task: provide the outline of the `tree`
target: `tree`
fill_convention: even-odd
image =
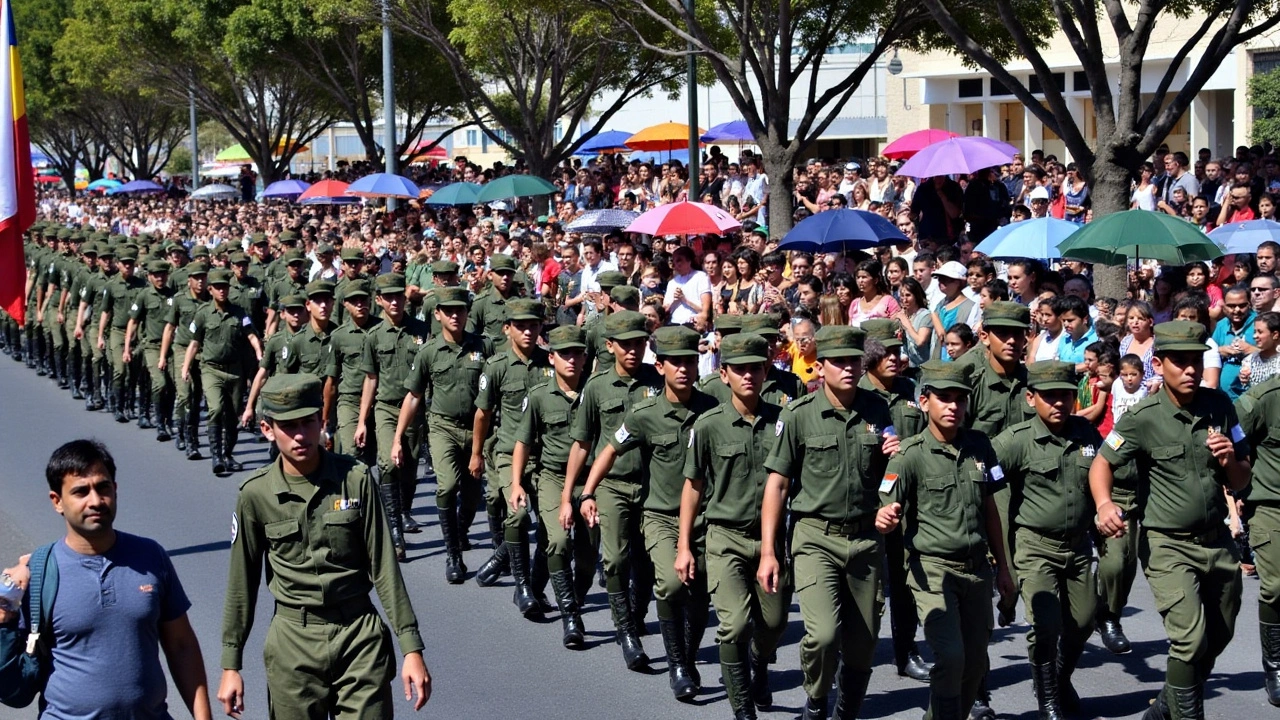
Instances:
[[[431,44],[445,59],[462,89],[466,114],[496,143],[526,164],[532,174],[546,177],[631,99],[648,94],[656,87],[672,88],[682,69],[669,55],[648,50],[621,49],[614,37],[606,37],[598,30],[610,24],[609,13],[581,0],[521,0],[399,0],[389,8],[394,23],[405,32]],[[574,131],[589,112],[598,116],[594,128],[577,137]],[[605,107],[594,106],[607,93],[611,99]]]
[[[1079,122],[1072,115],[1041,50],[1049,36],[1035,28],[1027,19],[1046,15],[1044,2],[1028,8],[1012,0],[993,0],[1000,23],[1009,30],[1015,51],[1029,61],[1043,94],[1035,93],[1005,68],[995,47],[981,38],[955,9],[954,0],[922,0],[945,33],[953,40],[960,53],[1010,90],[1042,123],[1062,138],[1074,161],[1092,182],[1091,197],[1095,215],[1128,209],[1131,183],[1144,160],[1158,148],[1201,90],[1234,48],[1262,35],[1280,23],[1278,0],[1139,0],[1135,3],[1109,0],[1067,0],[1048,0],[1047,5],[1088,80],[1097,131],[1096,142],[1090,145]],[[1181,23],[1191,31],[1161,76],[1150,99],[1143,100],[1142,81],[1149,44],[1158,24]],[[1097,274],[1098,294],[1122,297],[1126,285],[1122,267]],[[1118,78],[1109,77],[1106,63],[1117,60]],[[1194,49],[1199,57],[1189,61]],[[1171,90],[1180,81],[1180,90]]]
[[[1280,145],[1280,67],[1265,73],[1254,75],[1248,79],[1248,95],[1254,111],[1250,139],[1253,144],[1271,143],[1273,145]]]
[[[131,89],[103,91],[95,101],[82,104],[76,112],[85,122],[95,141],[111,153],[131,177],[146,180],[156,175],[167,163],[171,153],[187,134],[186,119],[173,105],[163,101],[147,88],[135,87]]]

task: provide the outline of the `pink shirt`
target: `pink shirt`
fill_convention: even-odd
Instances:
[[[868,311],[861,310],[861,298],[855,299],[851,304],[849,310],[850,324],[856,327],[866,320],[876,318],[892,318],[901,308],[892,295],[885,295]]]

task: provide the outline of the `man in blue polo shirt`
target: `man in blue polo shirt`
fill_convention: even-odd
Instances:
[[[1062,324],[1064,334],[1058,345],[1058,360],[1073,364],[1077,373],[1084,372],[1084,360],[1085,350],[1089,345],[1098,340],[1098,335],[1092,326],[1087,304],[1079,297],[1068,295],[1056,297],[1050,302],[1052,310]]]
[[[1257,349],[1254,345],[1254,321],[1257,315],[1251,308],[1249,289],[1245,286],[1236,286],[1227,290],[1224,296],[1224,316],[1216,325],[1212,335],[1222,357],[1222,367],[1218,387],[1228,394],[1233,401],[1238,397],[1237,379],[1240,373],[1243,359]]]

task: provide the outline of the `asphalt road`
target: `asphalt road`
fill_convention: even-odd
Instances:
[[[422,629],[435,692],[419,718],[612,718],[727,718],[731,716],[720,685],[713,627],[699,656],[706,688],[695,704],[677,704],[667,688],[661,643],[652,611],[645,646],[654,661],[650,675],[628,672],[615,645],[602,591],[593,591],[585,616],[589,649],[575,652],[560,647],[560,623],[554,615],[541,624],[522,619],[512,605],[510,579],[494,589],[444,583],[442,547],[431,504],[433,487],[423,482],[415,505],[427,531],[411,537],[410,562],[403,567]],[[100,438],[114,452],[119,466],[118,529],[154,538],[168,549],[193,605],[189,614],[201,643],[213,695],[219,679],[220,628],[232,510],[239,483],[248,473],[224,479],[213,478],[208,461],[188,462],[169,444],[155,443],[153,432],[114,423],[106,413],[85,413],[82,404],[25,368],[0,355],[0,566],[9,566],[18,555],[64,534],[63,521],[50,507],[43,471],[50,452],[63,442],[82,437]],[[1084,700],[1082,717],[1137,717],[1162,683],[1166,641],[1146,583],[1140,576],[1125,623],[1135,651],[1123,657],[1111,656],[1094,640],[1083,656],[1075,683]],[[1263,695],[1256,620],[1257,580],[1247,579],[1236,637],[1208,684],[1207,717],[1235,719],[1274,713]],[[1001,717],[1036,717],[1022,624],[996,631],[990,649],[994,706]],[[868,718],[919,718],[927,699],[926,686],[895,675],[885,619],[876,668],[862,715]],[[795,607],[773,677],[776,706],[761,718],[793,718],[804,704],[796,645],[803,629]],[[263,587],[257,624],[246,652],[247,719],[266,718],[266,694],[261,652],[272,601]],[[251,469],[266,461],[266,445],[241,442],[239,456]],[[15,710],[0,706],[0,719],[37,717],[34,708]],[[467,553],[466,564],[473,571],[487,555],[480,549]],[[477,548],[487,543],[482,516],[472,537]],[[173,689],[169,695],[175,718],[187,717]],[[411,706],[400,700],[396,717],[414,717]]]

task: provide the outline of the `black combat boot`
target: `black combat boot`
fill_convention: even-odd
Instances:
[[[1165,684],[1157,694],[1144,714],[1141,720],[1171,720],[1171,714],[1166,697],[1169,687]]]
[[[1033,686],[1038,708],[1038,720],[1064,720],[1065,716],[1062,711],[1059,703],[1058,682],[1058,670],[1056,662],[1050,662],[1031,665],[1032,672]]]
[[[528,537],[526,533],[521,533],[520,539],[505,542],[510,558],[510,568],[515,584],[513,595],[513,602],[524,617],[531,618],[541,610],[531,591],[529,575],[530,570]]]
[[[200,449],[201,445],[200,441],[198,413],[194,419],[188,418],[183,418],[183,422],[186,423],[187,430],[186,439],[186,456],[189,461],[199,460],[202,459]]]
[[[749,682],[747,665],[743,663],[728,663],[721,661],[722,679],[734,720],[757,720],[756,708],[748,689]]]
[[[834,718],[838,720],[856,720],[866,694],[871,674],[871,670],[858,670],[849,668],[842,660],[838,669],[837,688],[838,686]]]
[[[907,677],[920,682],[929,682],[932,664],[925,662],[919,653],[917,645],[914,639],[908,638],[904,640],[894,637],[895,662],[899,676]]]
[[[176,427],[176,433],[174,440],[176,448],[181,452],[185,452],[187,445],[187,425],[183,422],[179,422]]]
[[[400,500],[397,488],[390,484],[379,483],[378,490],[387,519],[397,561],[401,563],[405,562],[407,558],[405,541],[400,523]]]
[[[212,470],[215,475],[220,477],[227,474],[227,470],[225,458],[223,451],[224,435],[221,423],[209,423],[207,427],[209,439],[209,446],[212,458]]]
[[[1060,641],[1057,663],[1057,685],[1059,705],[1064,714],[1078,712],[1080,708],[1080,698],[1072,682],[1072,677],[1084,648],[1084,640],[1076,641]]]
[[[451,584],[461,584],[465,581],[466,568],[462,558],[462,552],[459,539],[459,531],[457,515],[454,509],[438,509],[438,517],[441,531],[446,551],[445,565],[446,581]]]
[[[827,720],[828,716],[828,700],[825,694],[819,698],[806,698],[806,702],[802,711],[801,720]]]
[[[503,516],[500,508],[489,508],[488,514],[488,522],[494,548],[494,552],[478,569],[476,575],[477,584],[484,587],[488,587],[497,583],[501,576],[509,572],[510,566],[509,551],[504,540]]]
[[[574,594],[572,579],[568,571],[558,571],[550,573],[550,580],[561,617],[563,629],[563,646],[570,649],[582,649],[585,638],[585,633],[579,607]]]
[[[84,399],[84,394],[82,388],[82,364],[79,357],[71,357],[69,354],[68,367],[69,379],[71,394],[71,398],[78,400]]]
[[[152,397],[149,392],[139,388],[138,391],[138,408],[137,425],[139,429],[153,429],[155,426],[153,422],[153,417],[154,411]]]
[[[55,353],[55,371],[58,387],[63,390],[70,388],[70,381],[68,372],[69,362],[68,353],[64,347],[63,351]]]
[[[687,671],[688,663],[686,654],[687,644],[685,637],[684,609],[673,605],[672,612],[675,617],[671,619],[659,618],[660,631],[667,657],[669,680],[669,685],[676,699],[680,701],[693,700],[699,688]]]
[[[1122,628],[1119,617],[1104,610],[1105,605],[1099,602],[1098,621],[1098,630],[1102,643],[1107,650],[1114,654],[1125,654],[1131,651],[1131,645]]]
[[[622,647],[625,663],[628,669],[634,671],[641,671],[648,665],[649,660],[638,637],[632,624],[632,616],[628,601],[628,594],[624,592],[608,593],[608,599],[616,632],[616,643]]]
[[[748,657],[750,666],[750,694],[753,704],[760,708],[768,708],[772,706],[773,698],[768,676],[769,657],[758,652],[753,643],[750,648]]]
[[[685,650],[686,670],[694,682],[697,690],[701,691],[701,677],[697,665],[697,658],[709,619],[710,605],[709,598],[699,593],[691,593],[688,603],[683,608],[685,631]]]
[[[412,517],[412,508],[416,493],[417,483],[416,475],[417,471],[416,467],[411,469],[403,469],[400,474],[399,485],[401,496],[401,515],[403,532],[407,534],[416,534],[422,532],[422,526]]]
[[[1269,703],[1275,706],[1280,706],[1280,624],[1260,623],[1260,634],[1265,687]]]
[[[244,470],[243,465],[236,460],[234,456],[234,450],[238,440],[239,430],[237,420],[233,420],[224,426],[225,440],[225,444],[223,448],[223,455],[228,473],[236,473]]]
[[[996,716],[993,710],[990,706],[990,696],[987,686],[987,679],[984,675],[980,685],[977,697],[969,711],[970,720],[996,720]]]
[[[1179,720],[1204,720],[1204,695],[1202,683],[1189,688],[1169,687],[1176,705]]]
[[[125,393],[123,388],[113,390],[113,396],[115,405],[114,414],[114,420],[121,424],[128,423],[129,419],[125,412]]]

